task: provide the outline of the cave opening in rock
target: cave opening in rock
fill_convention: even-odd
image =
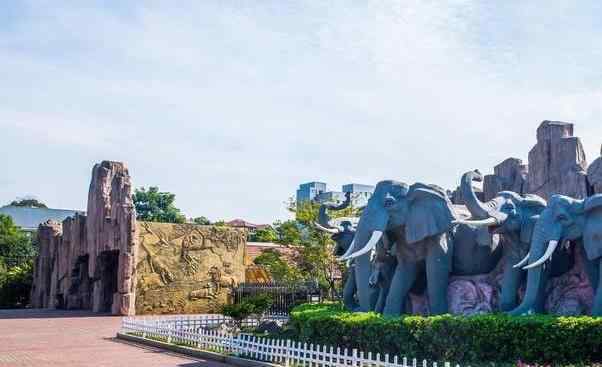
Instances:
[[[99,312],[112,312],[113,299],[114,295],[118,290],[118,276],[119,254],[119,250],[114,250],[110,251],[105,251],[100,253],[100,271],[101,303]]]

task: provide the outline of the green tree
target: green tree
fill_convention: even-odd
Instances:
[[[0,214],[0,258],[3,258],[5,263],[7,266],[18,265],[21,261],[26,261],[32,258],[36,255],[36,250],[29,235],[15,225],[10,216]]]
[[[32,284],[33,260],[36,253],[36,249],[29,235],[17,227],[9,216],[0,214],[0,307],[4,308],[23,307],[27,305]]]
[[[257,230],[249,236],[248,241],[251,242],[277,242],[278,240],[278,233],[271,227],[268,227],[260,229]]]
[[[199,217],[195,217],[193,220],[193,223],[200,225],[211,225],[211,223],[209,219],[203,216]]]
[[[257,265],[263,266],[270,274],[274,281],[286,283],[295,283],[303,280],[303,277],[298,267],[294,265],[290,265],[286,260],[282,259],[281,253],[276,250],[270,249],[261,252],[263,253],[254,259],[254,263]]]
[[[275,222],[275,230],[277,234],[277,242],[286,245],[301,245],[303,241],[303,228],[302,223],[296,220],[290,220],[283,222]]]
[[[160,192],[158,187],[151,187],[147,190],[143,187],[139,189],[136,189],[133,198],[137,214],[137,220],[154,222],[177,223],[184,223],[186,220],[185,216],[181,214],[180,210],[174,206],[175,194],[167,192]]]
[[[299,272],[306,275],[304,280],[317,281],[321,288],[334,296],[340,284],[338,282],[338,275],[345,270],[345,266],[339,263],[332,253],[334,244],[329,234],[319,231],[314,225],[319,215],[320,204],[311,201],[298,203],[290,198],[287,206],[288,210],[295,215],[295,220],[286,222],[286,228],[276,228],[281,236],[279,240],[284,244],[290,243],[296,245],[299,255],[296,259],[296,266]],[[335,211],[328,213],[332,218],[357,216],[360,214],[357,209],[350,206],[349,208],[339,211]]]
[[[13,206],[24,207],[26,207],[47,208],[47,206],[42,202],[33,197],[26,197],[22,198],[17,198],[17,200],[12,201],[9,205]]]

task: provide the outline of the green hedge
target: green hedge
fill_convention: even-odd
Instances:
[[[582,317],[557,317],[545,315],[518,317],[495,314],[467,317],[446,315],[429,317],[411,316],[387,318],[375,313],[352,313],[344,311],[339,304],[301,305],[292,311],[290,325],[294,339],[321,345],[332,345],[400,356],[438,361],[481,363],[487,362],[512,363],[519,361],[532,363],[536,362],[569,363],[589,363],[602,361],[602,318]]]

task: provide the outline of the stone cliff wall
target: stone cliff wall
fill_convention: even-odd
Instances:
[[[590,167],[591,172],[587,172],[588,164],[582,144],[579,138],[574,136],[574,126],[570,123],[555,121],[542,121],[536,132],[537,142],[528,153],[528,164],[524,164],[520,159],[514,158],[507,159],[495,167],[493,174],[485,176],[483,187],[484,199],[489,200],[501,191],[508,190],[523,194],[530,193],[548,199],[554,194],[560,194],[578,198],[585,198],[591,192],[590,181],[594,178],[599,184],[599,189],[602,190],[602,162],[598,161]]]
[[[245,263],[246,231],[226,227],[202,226],[187,224],[175,224],[138,222],[139,238],[139,256],[136,267],[137,281],[136,314],[193,313],[209,313],[218,312],[221,305],[228,302],[233,286],[245,280]]]

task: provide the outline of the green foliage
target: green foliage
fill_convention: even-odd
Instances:
[[[18,265],[22,262],[28,261],[36,255],[36,249],[32,242],[31,237],[14,224],[11,217],[0,214],[0,258],[3,258],[6,265],[9,266]]]
[[[227,304],[222,306],[221,311],[223,315],[231,317],[238,325],[245,319],[253,315],[261,315],[268,311],[273,302],[270,296],[261,294],[256,296],[250,297],[237,304]]]
[[[143,187],[139,189],[136,189],[133,198],[137,214],[137,219],[143,221],[173,223],[184,223],[186,218],[181,214],[179,209],[174,206],[175,194],[167,192],[160,192],[158,187],[151,187],[147,190]]]
[[[384,354],[389,354],[436,361],[446,361],[470,363],[514,363],[518,361],[533,363],[589,363],[602,361],[602,318],[582,317],[558,317],[545,315],[518,317],[496,314],[467,317],[446,315],[429,317],[411,316],[388,318],[375,313],[351,313],[343,310],[340,304],[301,305],[292,311],[290,324],[296,339],[316,344],[333,345]]]
[[[42,202],[41,202],[35,198],[31,197],[26,197],[24,198],[18,198],[17,200],[10,202],[12,203],[8,204],[12,206],[23,207],[47,208],[47,206]]]
[[[278,234],[272,227],[268,227],[266,228],[258,229],[253,233],[249,236],[248,241],[253,242],[277,242],[278,240]]]
[[[33,280],[33,261],[28,261],[4,271],[0,268],[0,308],[21,308],[27,306],[29,300],[30,292]]]
[[[24,232],[17,227],[9,216],[4,215],[0,215],[0,308],[6,308],[25,307],[29,300],[29,295],[32,283],[33,263],[33,258],[36,254],[36,250],[29,235]]]
[[[270,274],[275,281],[285,283],[293,283],[302,281],[303,277],[300,271],[297,267],[289,265],[289,263],[282,259],[282,255],[277,250],[270,249],[263,251],[263,253],[254,259],[254,264],[263,266]]]
[[[211,223],[209,219],[203,216],[199,217],[197,217],[193,219],[193,223],[200,225],[211,225]]]
[[[225,221],[224,220],[221,220],[214,222],[213,225],[219,227],[223,227],[227,226]]]
[[[297,221],[293,220],[289,220],[284,222],[278,222],[274,223],[276,228],[275,230],[277,234],[277,242],[284,245],[288,245],[299,246],[303,244],[303,236],[302,231],[303,227]]]

